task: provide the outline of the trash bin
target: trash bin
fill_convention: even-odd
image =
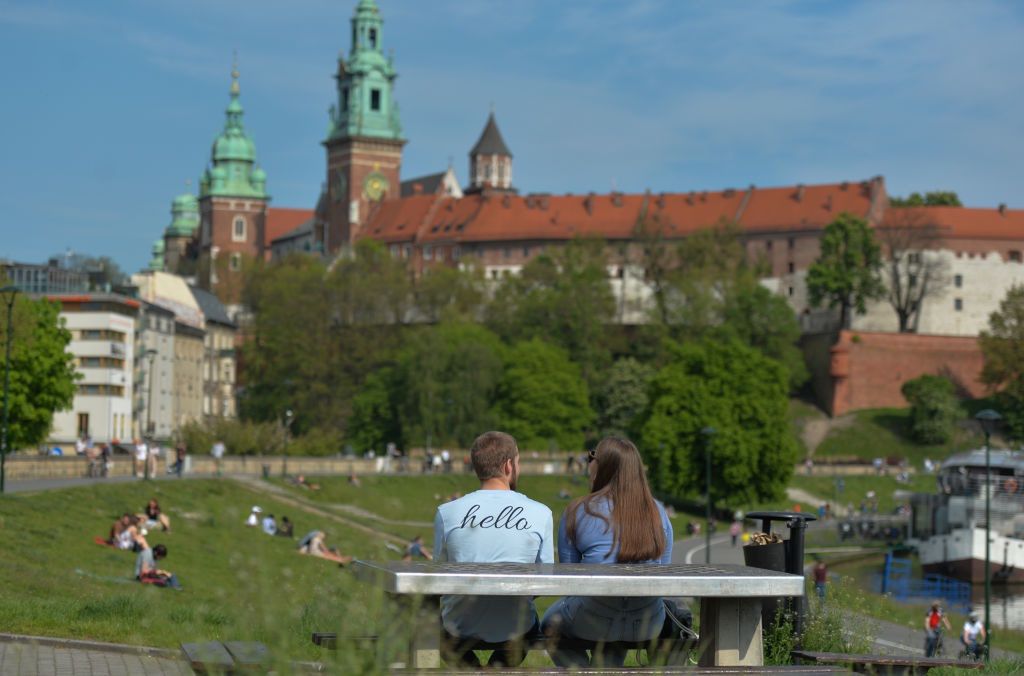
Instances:
[[[262,464],[262,478],[266,480],[270,478],[271,465],[267,464]]]
[[[778,521],[785,522],[790,531],[790,538],[781,543],[756,546],[744,546],[745,564],[755,567],[804,576],[804,536],[807,522],[817,520],[815,516],[800,512],[754,512],[747,514],[747,518],[761,520],[763,532],[771,534],[771,523]],[[779,597],[774,604],[770,601],[763,602],[762,613],[763,628],[767,629],[774,621],[778,604],[783,603],[787,610],[793,613],[795,633],[799,636],[807,613],[806,595],[799,597]],[[751,550],[771,549],[772,551],[747,553]],[[783,561],[780,568],[780,551]]]

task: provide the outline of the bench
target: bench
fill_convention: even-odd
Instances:
[[[529,596],[695,597],[700,599],[702,629],[698,648],[701,666],[759,667],[763,665],[761,630],[761,599],[765,597],[802,596],[804,592],[804,576],[727,564],[710,566],[689,564],[652,565],[648,564],[619,564],[611,566],[576,564],[463,563],[390,561],[382,563],[355,561],[351,569],[358,578],[372,583],[395,597],[435,597],[440,595]],[[436,611],[423,614],[410,641],[409,662],[416,668],[440,668],[440,615]],[[547,646],[534,643],[529,648],[540,649]]]
[[[923,674],[934,668],[954,667],[960,669],[974,669],[979,670],[984,668],[984,662],[966,662],[945,658],[930,658],[914,656],[905,657],[901,656],[850,654],[795,650],[790,653],[794,659],[813,664],[843,665],[857,672],[879,674]]]
[[[199,643],[182,643],[181,648],[194,672],[201,673],[231,673],[247,671],[265,672],[271,658],[270,653],[264,644],[257,642],[235,641],[220,642],[211,641]]]

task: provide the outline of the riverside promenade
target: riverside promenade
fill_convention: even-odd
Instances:
[[[124,676],[132,675],[161,676],[184,676],[194,673],[179,651],[172,650],[66,639],[39,637],[0,633],[0,675],[51,676]]]

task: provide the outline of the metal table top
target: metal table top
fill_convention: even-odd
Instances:
[[[612,565],[568,564],[411,562],[398,561],[373,562],[356,560],[352,569],[357,578],[374,583],[393,594],[515,596],[559,596],[570,595],[593,596],[742,597],[797,596],[804,594],[804,580],[802,576],[731,564],[700,565],[694,564],[616,564]]]

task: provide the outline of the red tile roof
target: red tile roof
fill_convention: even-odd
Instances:
[[[987,239],[1024,240],[1024,210],[953,207],[914,207],[913,211],[920,215],[922,222],[929,222],[938,225],[944,237],[956,239]]]
[[[411,241],[434,242],[479,242],[529,240],[566,240],[578,236],[596,236],[612,240],[632,239],[645,208],[649,219],[664,224],[669,236],[682,236],[714,225],[723,220],[733,220],[749,231],[818,229],[825,226],[844,210],[866,218],[872,208],[872,186],[870,182],[856,183],[847,182],[838,184],[663,194],[602,194],[554,196],[505,194],[498,192],[471,195],[458,199],[429,195],[419,195],[382,202],[371,215],[360,235],[386,242]]]
[[[272,241],[290,232],[309,219],[314,217],[314,210],[310,209],[282,208],[272,207],[267,209],[264,232],[264,245],[268,250]]]

